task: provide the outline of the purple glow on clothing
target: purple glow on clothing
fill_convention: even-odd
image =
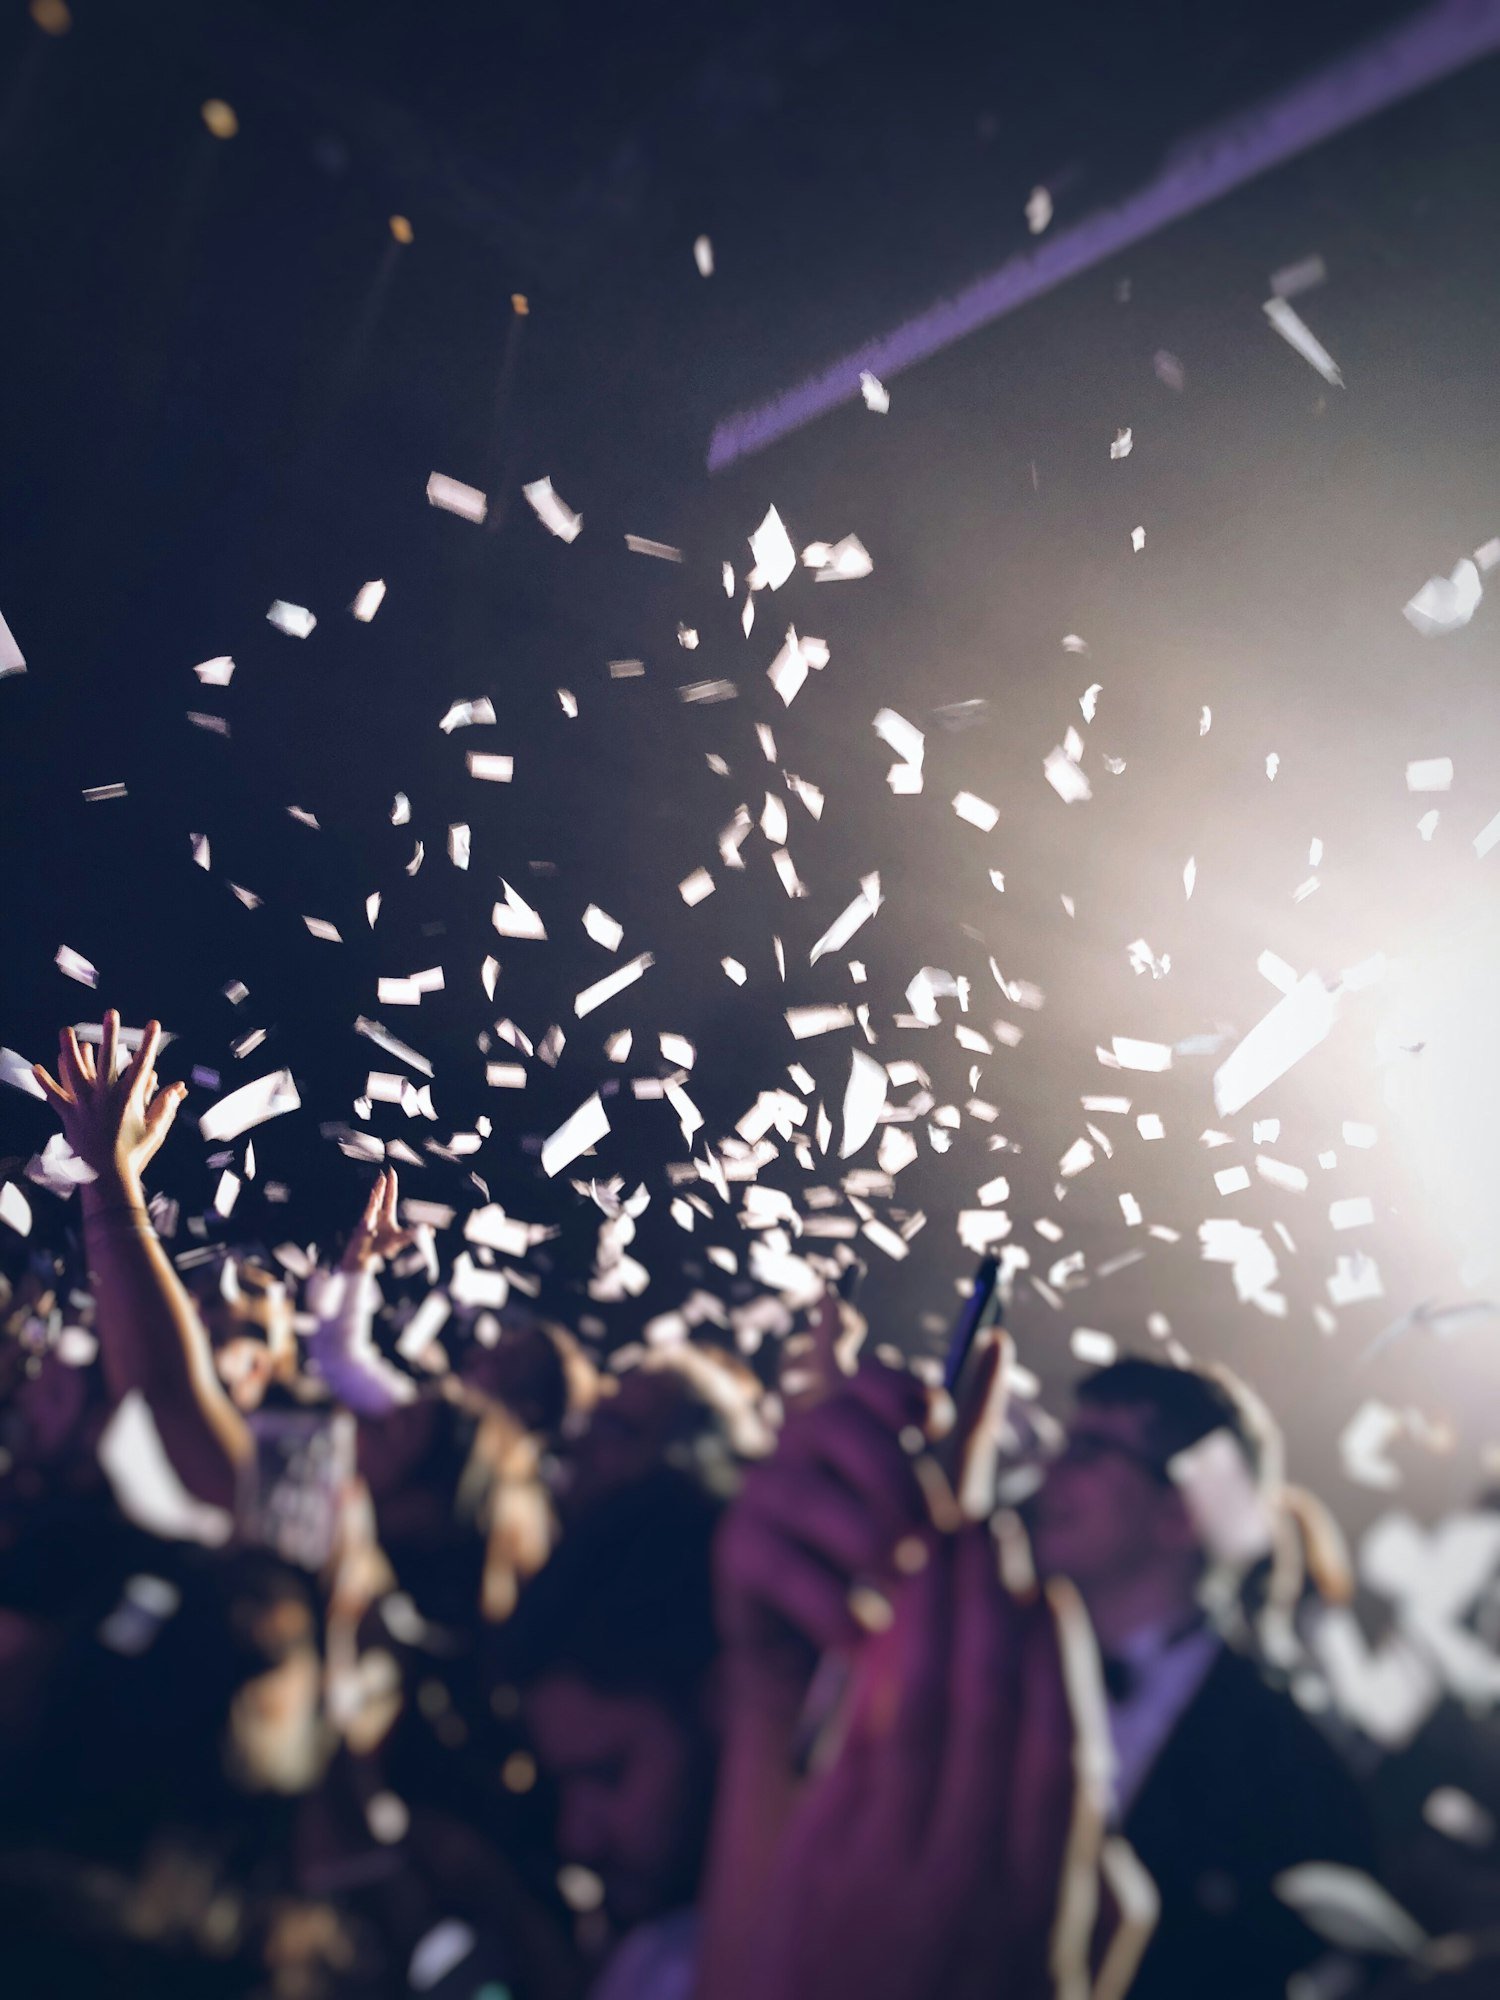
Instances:
[[[710,471],[722,470],[859,394],[862,370],[885,380],[1270,169],[1500,48],[1500,0],[1439,0],[1422,14],[1305,78],[1286,91],[1181,144],[1152,181],[1118,205],[1099,211],[1012,258],[995,271],[758,407],[728,416],[715,427],[706,461]]]

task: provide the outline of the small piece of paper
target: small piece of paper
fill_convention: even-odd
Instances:
[[[1449,578],[1433,577],[1404,605],[1404,616],[1423,637],[1443,635],[1461,629],[1471,621],[1483,595],[1479,569],[1472,559],[1464,558],[1458,562]]]
[[[771,507],[750,540],[750,546],[759,583],[775,591],[782,587],[794,572],[797,560],[796,553],[784,524],[775,508]]]
[[[534,941],[546,941],[547,934],[541,916],[502,878],[505,900],[494,905],[492,911],[492,923],[497,932],[503,936]]]
[[[1343,378],[1336,363],[1291,305],[1284,298],[1274,297],[1263,304],[1263,311],[1273,327],[1331,386],[1344,387]]]
[[[218,686],[228,686],[235,670],[235,663],[231,656],[219,656],[195,665],[194,671],[197,678],[204,684]]]
[[[475,779],[500,783],[512,783],[514,771],[514,758],[510,754],[471,752],[467,753],[467,767],[470,775]]]
[[[875,375],[867,371],[861,371],[860,378],[861,392],[866,408],[874,413],[883,414],[888,413],[890,406],[889,393]]]
[[[315,629],[317,621],[315,615],[305,607],[280,600],[274,600],[266,615],[268,622],[288,636],[304,639]]]
[[[1406,782],[1408,791],[1414,793],[1446,792],[1452,787],[1454,773],[1452,758],[1440,757],[1409,762],[1406,767]]]
[[[985,832],[992,831],[997,824],[1000,816],[999,809],[986,801],[967,791],[960,791],[952,801],[953,810],[959,818]]]
[[[553,1178],[610,1132],[611,1128],[598,1092],[592,1095],[544,1142],[541,1152],[541,1162],[544,1173]]]
[[[426,487],[426,495],[431,505],[477,524],[482,524],[486,518],[488,510],[487,496],[481,491],[449,476],[434,471],[429,477]]]
[[[218,1142],[235,1139],[247,1131],[271,1119],[299,1108],[301,1101],[290,1070],[280,1070],[239,1087],[210,1108],[199,1120],[200,1135],[207,1141]]]
[[[576,539],[583,525],[582,516],[570,509],[556,492],[548,476],[523,486],[523,494],[543,524],[553,534],[569,544]]]
[[[387,587],[383,580],[375,579],[365,583],[357,593],[351,607],[352,613],[357,621],[368,623],[372,621],[384,599]]]
[[[575,996],[574,1010],[576,1018],[582,1018],[641,978],[654,962],[653,954],[643,953]]]
[[[96,988],[99,980],[98,970],[84,956],[63,944],[57,949],[54,962],[64,975],[91,988]]]

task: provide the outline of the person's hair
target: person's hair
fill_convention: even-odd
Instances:
[[[695,1702],[718,1650],[712,1596],[711,1545],[722,1507],[697,1481],[670,1468],[659,1468],[580,1515],[542,1571],[525,1588],[515,1613],[498,1634],[496,1664],[500,1677],[523,1687],[553,1675],[570,1674],[603,1693],[648,1696],[670,1706]]]
[[[1075,1393],[1080,1406],[1098,1409],[1134,1409],[1146,1413],[1146,1448],[1164,1471],[1172,1458],[1217,1430],[1224,1429],[1237,1441],[1257,1482],[1266,1474],[1270,1440],[1263,1434],[1250,1398],[1240,1395],[1227,1377],[1134,1355],[1120,1360],[1083,1379]]]

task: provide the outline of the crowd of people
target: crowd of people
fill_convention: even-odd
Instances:
[[[1287,1485],[1269,1414],[1231,1377],[1139,1355],[1088,1374],[1065,1423],[1011,1397],[1009,1340],[985,1330],[948,1387],[865,1341],[864,1322],[835,1286],[793,1333],[746,1356],[714,1336],[608,1354],[514,1303],[423,1318],[433,1247],[383,1170],[338,1257],[293,1269],[259,1249],[174,1241],[172,1205],[146,1183],[184,1094],[157,1078],[154,1023],[127,1057],[112,1013],[95,1048],[64,1032],[55,1074],[38,1068],[77,1185],[74,1257],[36,1251],[9,1286],[0,1354],[0,1962],[7,1994],[260,1995],[299,2000],[420,1992],[454,2000],[1119,2000],[1306,2000],[1492,1993],[1500,1986],[1500,1869],[1471,1846],[1427,1902],[1370,1746],[1310,1693],[1319,1612],[1351,1587],[1332,1521]],[[1483,1795],[1493,1743],[1474,1716],[1469,1791]]]

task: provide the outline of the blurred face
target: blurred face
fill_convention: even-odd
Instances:
[[[1167,1557],[1178,1558],[1191,1541],[1185,1510],[1172,1482],[1156,1468],[1148,1447],[1149,1417],[1145,1409],[1082,1407],[1075,1413],[1062,1454],[1053,1461],[1029,1511],[1035,1557],[1042,1574],[1065,1574],[1086,1591],[1090,1583],[1120,1580],[1143,1572]]]
[[[528,1697],[526,1712],[538,1758],[556,1786],[559,1801],[558,1844],[564,1860],[591,1868],[604,1882],[606,1908],[617,1924],[627,1927],[685,1904],[695,1892],[711,1794],[711,1753],[705,1732],[649,1697],[604,1693],[569,1675],[557,1675],[539,1684]]]

